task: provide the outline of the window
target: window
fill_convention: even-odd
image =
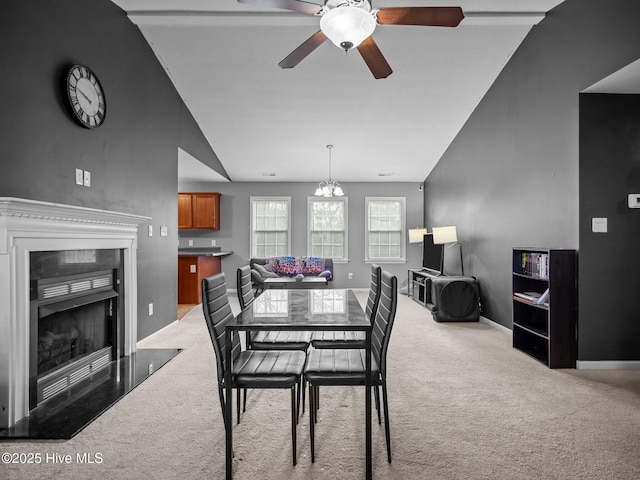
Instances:
[[[308,202],[308,255],[313,256],[331,258],[335,261],[348,261],[347,209],[347,198],[343,197],[331,200],[309,197]]]
[[[366,261],[385,262],[406,262],[405,245],[405,205],[406,199],[402,197],[365,197],[367,225],[366,240]]]
[[[262,258],[272,256],[282,256],[290,254],[290,197],[251,197],[251,257]]]

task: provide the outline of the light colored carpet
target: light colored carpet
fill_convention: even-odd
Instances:
[[[373,423],[374,479],[507,479],[636,479],[640,477],[640,372],[627,370],[611,371],[550,370],[511,347],[510,336],[484,323],[436,323],[423,307],[401,295],[389,351],[389,388],[393,464],[386,463],[384,428]],[[41,464],[0,465],[1,479],[224,479],[224,431],[216,384],[215,360],[201,310],[198,305],[180,321],[141,343],[143,348],[179,347],[185,350],[70,441],[0,441],[0,452],[41,454]],[[287,391],[251,391],[241,425],[234,427],[234,479],[364,479],[363,388],[322,388],[320,418],[316,433],[316,464],[310,463],[308,413],[303,414],[298,430],[298,466],[291,466],[289,395]],[[79,464],[77,454],[101,455],[101,464]],[[53,456],[71,455],[71,464],[54,463]],[[364,305],[366,292],[357,293]]]

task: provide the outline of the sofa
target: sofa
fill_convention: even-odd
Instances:
[[[333,277],[333,262],[331,258],[296,256],[282,256],[278,257],[256,258],[250,258],[251,275],[253,287],[258,291],[264,290],[264,280],[267,278],[276,278],[286,276],[290,277],[303,276],[302,282],[307,277],[326,277],[328,282],[332,281]]]

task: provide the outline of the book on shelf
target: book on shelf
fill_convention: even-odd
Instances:
[[[543,292],[514,292],[514,298],[524,302],[536,305],[548,305],[549,289],[547,289]]]
[[[544,279],[548,279],[548,266],[549,256],[547,253],[529,252],[523,252],[521,255],[521,273]]]

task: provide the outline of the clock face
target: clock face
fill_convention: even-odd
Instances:
[[[104,93],[100,84],[96,76],[88,67],[81,65],[72,65],[68,71],[66,85],[68,97],[72,111],[79,122],[86,128],[95,128],[99,126],[103,123],[106,112],[106,105]]]

